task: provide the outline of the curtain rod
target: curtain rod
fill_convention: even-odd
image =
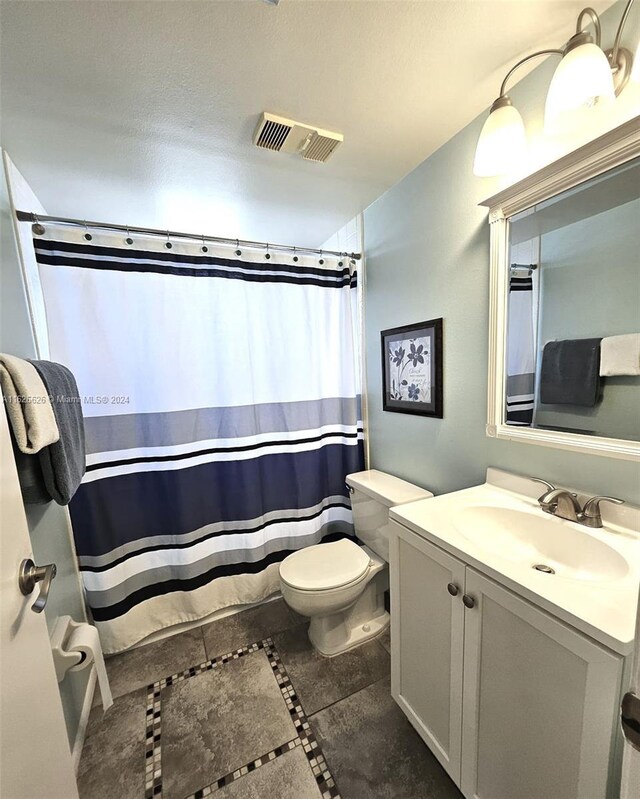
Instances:
[[[321,256],[326,255],[348,258],[355,261],[362,259],[360,254],[293,246],[204,235],[149,228],[122,225],[43,215],[17,210],[16,215],[18,221],[39,224],[49,222],[79,227],[120,231],[130,234],[140,234],[158,236],[177,239],[178,238],[212,242],[247,247],[298,253],[308,253]]]

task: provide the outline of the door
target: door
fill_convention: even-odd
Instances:
[[[400,525],[392,521],[390,541],[391,627],[391,659],[392,695],[431,750],[456,783],[460,781],[461,717],[464,617],[462,598],[464,587],[465,567],[463,563]]]
[[[640,795],[640,749],[633,746],[630,742],[625,740],[623,748],[623,754],[622,799],[637,799]],[[635,649],[633,657],[631,682],[627,689],[634,697],[640,697],[640,596],[636,624]],[[636,733],[634,737],[630,731],[629,735],[634,738],[636,745],[640,737],[640,719],[638,715],[640,711],[636,702],[634,701],[631,713],[631,721]]]
[[[23,596],[18,587],[19,568],[23,559],[32,557],[29,537],[5,412],[3,407],[0,412],[0,619],[0,795],[5,799],[33,799],[40,796],[49,799],[78,799],[77,791],[65,724],[44,615],[30,610],[39,593],[39,585],[31,595]]]
[[[539,799],[543,797],[569,799],[598,799],[615,794],[608,780],[610,760],[618,725],[618,705],[623,659],[468,567],[466,577],[466,594],[465,623],[462,761],[462,790],[467,799]]]

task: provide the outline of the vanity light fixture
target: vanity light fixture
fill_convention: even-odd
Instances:
[[[521,64],[543,53],[536,53],[527,57],[513,67],[503,81],[499,96],[492,104],[489,115],[483,126],[476,149],[473,172],[478,177],[489,177],[509,172],[525,157],[527,145],[525,127],[522,117],[505,91],[508,79]]]
[[[632,53],[621,45],[621,35],[634,0],[628,0],[617,30],[613,47],[605,52],[601,47],[601,28],[599,16],[592,8],[584,8],[578,16],[576,32],[562,49],[548,49],[535,52],[518,61],[509,71],[502,82],[499,96],[492,105],[478,141],[474,163],[474,174],[483,177],[501,175],[510,171],[525,157],[526,137],[523,120],[506,93],[506,84],[516,70],[531,59],[548,55],[559,55],[561,59],[552,79],[546,100],[544,129],[546,134],[555,134],[565,131],[570,124],[572,115],[580,108],[587,108],[614,101],[631,77],[640,81],[640,59],[636,58],[635,66]],[[595,38],[586,30],[590,21],[595,27]]]
[[[607,56],[601,48],[601,27],[597,13],[590,8],[585,8],[579,15],[575,33],[562,50],[562,58],[555,71],[546,98],[544,122],[545,133],[553,135],[561,133],[570,128],[572,113],[584,106],[589,108],[599,104],[610,103],[615,100],[613,69]],[[583,29],[583,20],[586,16],[590,17],[596,32],[595,43],[592,34]],[[615,71],[620,75],[620,68]]]

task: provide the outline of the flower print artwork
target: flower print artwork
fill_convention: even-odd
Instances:
[[[405,325],[381,331],[382,381],[382,406],[384,411],[388,411],[443,418],[443,318],[438,318],[423,322]]]
[[[390,398],[394,400],[431,402],[431,338],[426,336],[388,342],[388,355],[390,362]]]

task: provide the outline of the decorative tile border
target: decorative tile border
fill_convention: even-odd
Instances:
[[[296,738],[282,745],[267,753],[259,758],[220,778],[214,783],[189,795],[186,799],[204,799],[224,787],[273,760],[285,753],[301,745],[300,739]]]
[[[145,755],[146,760],[145,775],[145,799],[162,799],[161,694],[164,688],[198,675],[263,649],[268,659],[297,733],[296,737],[234,771],[221,777],[215,782],[189,795],[186,799],[205,799],[224,787],[297,747],[302,746],[323,799],[341,799],[338,789],[278,652],[271,638],[267,638],[162,679],[148,686],[147,693]]]
[[[193,677],[264,648],[264,642],[257,642],[200,664],[162,679],[148,686],[147,693],[145,753],[145,799],[161,799],[162,795],[161,742],[161,695],[162,689],[189,678]]]
[[[160,690],[155,683],[148,687],[146,714],[146,728],[145,747],[146,751],[145,784],[145,799],[150,799],[161,796],[161,729]]]
[[[297,732],[323,799],[341,799],[338,790],[316,738],[300,704],[297,695],[278,652],[275,647],[272,640],[268,638],[263,641],[266,653]]]

